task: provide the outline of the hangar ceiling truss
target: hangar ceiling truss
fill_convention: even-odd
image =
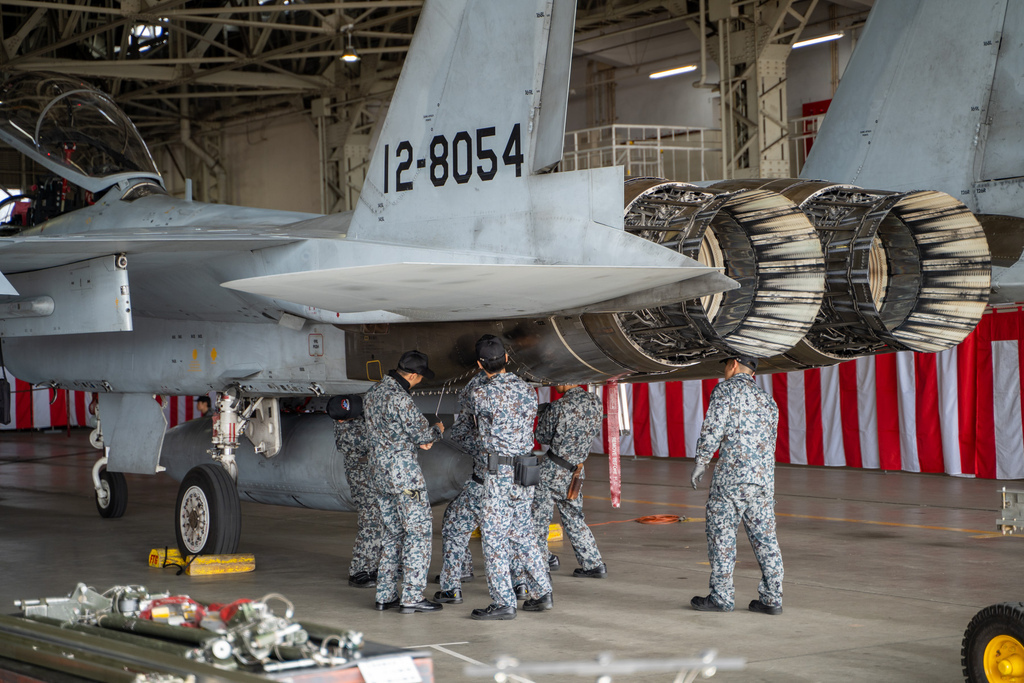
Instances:
[[[53,71],[85,78],[113,95],[153,147],[182,145],[210,178],[199,198],[218,201],[223,180],[219,166],[219,139],[230,126],[298,114],[312,116],[320,131],[323,210],[334,211],[350,207],[359,179],[359,150],[367,148],[378,114],[384,111],[401,69],[424,0],[4,0],[0,5],[0,71]],[[629,34],[660,24],[691,20],[698,16],[698,0],[577,0],[577,37],[592,40],[615,34]],[[350,43],[362,59],[354,64],[340,60]],[[762,5],[764,0],[732,0],[741,5]],[[871,0],[844,0],[869,5]]]

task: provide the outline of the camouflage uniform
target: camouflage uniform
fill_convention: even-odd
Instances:
[[[445,512],[442,527],[443,564],[440,574],[440,583],[442,591],[461,589],[462,576],[468,576],[472,571],[472,556],[468,546],[469,540],[474,530],[480,526],[480,505],[483,487],[471,479],[456,498],[452,500]]]
[[[431,549],[431,513],[424,478],[417,459],[418,446],[433,442],[441,437],[437,426],[430,426],[425,418],[417,409],[406,387],[390,374],[369,391],[364,397],[364,413],[371,450],[371,482],[377,493],[384,530],[381,559],[378,570],[376,601],[386,604],[400,597],[401,604],[412,604],[422,601]],[[397,587],[397,573],[400,554],[403,565],[403,588],[399,597]]]
[[[461,576],[470,574],[472,569],[472,558],[468,545],[472,532],[480,526],[480,502],[483,490],[481,482],[486,471],[486,463],[482,459],[471,398],[472,392],[487,380],[487,374],[481,371],[471,379],[459,394],[458,402],[461,412],[449,431],[449,439],[473,459],[473,480],[468,481],[457,497],[451,501],[444,514],[442,526],[443,561],[440,578],[441,590],[461,589]]]
[[[774,463],[778,409],[770,395],[756,385],[751,375],[739,373],[717,385],[713,391],[696,450],[697,464],[707,466],[715,451],[719,450],[719,460],[713,474],[706,510],[706,529],[711,570],[710,586],[712,600],[725,609],[734,608],[733,574],[736,554],[736,530],[742,520],[763,575],[758,588],[761,603],[770,606],[781,606],[782,598],[783,563],[777,539],[774,511]]]
[[[503,607],[515,607],[517,603],[510,575],[510,558],[518,553],[523,559],[523,569],[532,598],[537,599],[551,592],[546,559],[540,554],[529,518],[529,507],[533,490],[514,484],[512,465],[498,465],[497,473],[485,473],[481,503],[481,529],[489,592],[493,604]],[[475,471],[480,464],[486,470],[487,453],[510,458],[530,453],[533,441],[533,424],[536,411],[536,394],[517,375],[506,372],[496,374],[469,393],[469,401],[477,418],[481,452],[475,463]]]
[[[353,548],[349,571],[349,577],[362,571],[375,576],[380,561],[382,528],[379,511],[376,504],[376,497],[369,485],[370,472],[369,459],[370,447],[365,431],[365,420],[360,417],[342,422],[335,422],[334,430],[337,451],[344,459],[344,467],[352,498],[357,510],[358,529]]]
[[[532,510],[532,519],[539,547],[545,558],[549,554],[547,541],[554,505],[558,507],[565,533],[571,544],[579,564],[585,569],[594,569],[603,563],[593,534],[585,522],[581,497],[568,501],[566,495],[573,473],[550,459],[546,459],[542,464],[540,485],[536,487]],[[576,386],[571,389],[560,399],[550,404],[539,419],[536,434],[537,442],[551,445],[551,452],[573,465],[583,463],[589,455],[592,442],[600,430],[603,413],[600,398]]]

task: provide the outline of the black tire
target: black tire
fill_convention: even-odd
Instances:
[[[203,464],[190,469],[180,484],[176,505],[175,530],[177,544],[182,556],[208,554],[231,554],[236,552],[240,536],[240,503],[236,484],[226,470],[217,464]]]
[[[978,612],[971,621],[965,632],[961,650],[963,670],[967,683],[986,683],[1011,679],[1000,674],[997,666],[1016,667],[1012,675],[1020,676],[1024,673],[1016,670],[1024,666],[1024,602],[994,604]]]
[[[125,475],[119,472],[110,472],[103,468],[99,474],[101,485],[107,493],[106,505],[102,504],[98,494],[95,500],[96,508],[102,518],[119,518],[123,516],[126,510],[127,500],[127,485]]]

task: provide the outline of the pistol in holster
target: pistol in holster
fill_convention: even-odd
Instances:
[[[585,477],[584,466],[582,463],[576,465],[572,473],[572,477],[567,490],[566,495],[566,500],[574,500],[579,497]]]

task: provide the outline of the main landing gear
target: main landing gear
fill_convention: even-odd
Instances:
[[[237,551],[241,528],[240,504],[237,486],[238,471],[235,455],[239,446],[239,440],[244,432],[253,444],[255,451],[269,458],[277,454],[281,447],[279,411],[276,400],[258,398],[254,400],[240,397],[235,389],[218,394],[212,432],[212,447],[209,452],[215,462],[192,467],[183,479],[177,496],[175,530],[178,547],[182,555],[217,554],[231,554]]]

